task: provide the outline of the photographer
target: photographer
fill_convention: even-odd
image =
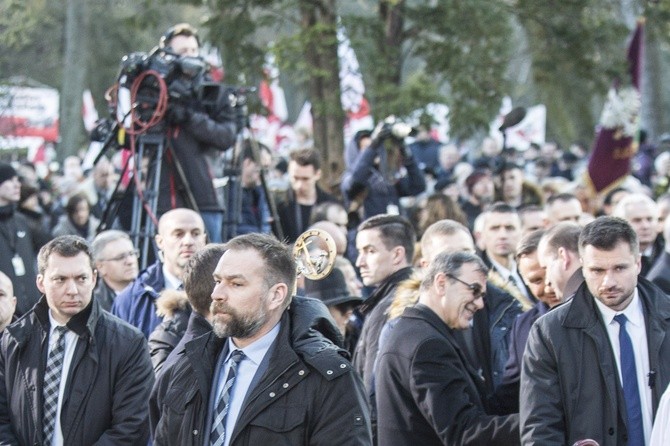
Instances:
[[[174,160],[169,150],[164,157],[161,171],[160,186],[157,210],[159,215],[171,209],[190,206],[187,198],[189,189],[203,219],[211,242],[220,242],[223,219],[223,208],[218,198],[212,182],[213,176],[206,154],[210,148],[226,150],[234,144],[237,130],[235,110],[228,101],[226,95],[221,93],[214,106],[206,106],[196,92],[197,83],[203,79],[208,80],[205,73],[200,79],[192,79],[184,72],[179,77],[168,81],[169,98],[165,120],[167,124],[166,137],[166,144],[174,154]],[[169,29],[160,40],[159,51],[178,57],[177,61],[183,67],[187,59],[196,62],[203,62],[199,57],[199,42],[196,29],[187,24],[179,24]],[[183,177],[179,174],[178,164],[183,171]],[[182,184],[182,178],[186,179],[187,184]]]
[[[410,127],[390,116],[384,121],[380,123],[372,134],[370,144],[362,146],[350,173],[344,175],[342,187],[345,197],[350,201],[349,208],[350,212],[355,211],[362,205],[364,214],[359,218],[364,219],[380,214],[400,214],[399,197],[414,196],[424,192],[426,185],[424,175],[415,161],[411,151],[404,144],[404,137],[409,136]]]

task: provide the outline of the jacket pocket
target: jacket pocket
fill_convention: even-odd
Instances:
[[[202,410],[202,401],[196,388],[186,390],[173,388],[165,396],[161,409],[161,416],[155,431],[155,445],[177,445],[182,446],[202,444],[202,425],[204,422],[205,414]]]
[[[306,437],[305,424],[306,426],[306,410],[305,406],[289,405],[274,406],[273,405],[250,421],[245,429],[248,430],[248,444],[252,445],[263,444],[271,444],[274,446],[303,444]]]

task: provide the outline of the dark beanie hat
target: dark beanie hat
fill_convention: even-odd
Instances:
[[[6,181],[18,176],[18,175],[15,169],[9,164],[4,162],[0,162],[0,184],[4,183]]]

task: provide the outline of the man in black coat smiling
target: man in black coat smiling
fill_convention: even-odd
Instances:
[[[432,262],[421,283],[419,302],[415,306],[406,308],[379,353],[376,380],[376,396],[378,415],[378,439],[380,445],[391,446],[412,444],[431,445],[501,445],[509,446],[519,444],[519,415],[487,416],[481,396],[484,382],[470,365],[454,336],[455,331],[468,328],[475,313],[483,308],[487,268],[478,257],[468,252],[440,253]]]

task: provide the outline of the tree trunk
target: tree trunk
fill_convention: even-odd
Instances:
[[[314,1],[300,0],[301,30],[304,39],[304,56],[310,71],[309,82],[309,95],[312,105],[313,127],[313,136],[315,148],[320,152],[322,159],[322,187],[331,192],[337,192],[337,185],[343,171],[343,159],[344,143],[343,138],[344,114],[342,109],[339,77],[338,48],[336,29],[337,14],[334,0],[322,0]]]
[[[77,154],[80,144],[84,143],[83,124],[81,112],[82,106],[82,93],[86,81],[87,67],[87,59],[89,28],[88,5],[86,0],[67,0],[66,11],[65,38],[65,44],[63,62],[63,81],[60,98],[60,142],[58,152],[60,161],[68,156]]]
[[[667,128],[667,117],[664,108],[664,76],[661,58],[661,52],[657,34],[655,31],[654,24],[649,19],[645,31],[645,47],[643,65],[642,88],[642,105],[641,116],[642,128],[647,131],[649,142],[655,141]]]

